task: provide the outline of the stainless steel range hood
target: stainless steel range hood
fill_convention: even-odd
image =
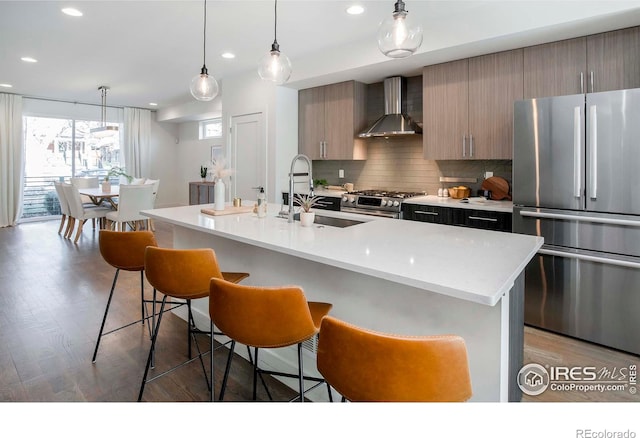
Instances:
[[[399,136],[421,134],[423,129],[415,123],[406,113],[404,100],[406,92],[406,79],[399,76],[386,78],[384,82],[385,111],[385,115],[380,118],[369,128],[357,136],[362,138]]]

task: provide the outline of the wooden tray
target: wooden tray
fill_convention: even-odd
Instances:
[[[248,213],[253,211],[253,206],[239,206],[241,207],[226,206],[224,210],[205,209],[201,209],[201,213],[215,216],[228,215],[233,214]]]

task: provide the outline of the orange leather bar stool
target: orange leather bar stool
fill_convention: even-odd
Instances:
[[[149,246],[157,247],[157,243],[154,235],[151,231],[119,232],[104,230],[100,230],[99,239],[99,247],[102,256],[105,261],[116,269],[101,325],[92,359],[95,364],[98,350],[102,336],[112,333],[139,322],[143,324],[149,317],[146,313],[146,308],[145,303],[152,302],[144,298],[144,259],[145,249]],[[118,278],[120,270],[140,272],[141,315],[141,319],[104,333],[104,328]],[[151,334],[151,325],[149,331]]]
[[[298,379],[299,395],[292,400],[304,401],[304,394],[324,383],[324,379],[303,375],[302,343],[318,334],[321,320],[332,308],[332,304],[316,302],[307,302],[303,290],[295,286],[273,287],[261,287],[238,285],[216,278],[211,278],[211,294],[209,300],[209,313],[214,324],[227,336],[232,340],[219,399],[223,399],[236,341],[249,347],[254,347],[254,356],[249,358],[253,366],[253,400],[256,400],[257,377],[267,374]],[[294,374],[261,369],[258,364],[258,348],[276,348],[297,345],[298,354],[298,374]],[[304,390],[304,380],[316,382],[310,389]],[[265,385],[269,399],[271,395]],[[330,400],[331,391],[327,384]]]
[[[210,248],[194,249],[169,249],[153,247],[147,247],[144,262],[146,278],[154,289],[164,294],[157,322],[153,331],[151,346],[140,389],[138,401],[142,400],[145,384],[199,358],[208,387],[212,390],[202,358],[203,355],[194,336],[199,333],[210,334],[212,346],[214,334],[213,330],[203,331],[196,328],[191,308],[191,300],[209,297],[210,281],[213,278],[225,279],[231,282],[238,282],[250,275],[246,272],[221,272],[214,250]],[[185,301],[177,305],[188,305],[188,360],[177,366],[152,378],[148,379],[148,374],[164,311],[168,298],[175,298]],[[192,338],[198,351],[198,355],[192,359],[191,348]],[[213,358],[213,347],[210,354]]]
[[[322,319],[317,354],[317,367],[328,383],[347,399],[353,401],[426,402],[466,401],[472,396],[472,390],[465,342],[461,337],[453,335],[421,336],[402,336],[386,334],[363,329],[328,316]]]

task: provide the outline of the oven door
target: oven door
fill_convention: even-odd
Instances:
[[[400,212],[381,211],[368,209],[364,209],[349,207],[341,207],[340,211],[342,212],[359,214],[373,216],[391,218],[396,219],[400,219]]]

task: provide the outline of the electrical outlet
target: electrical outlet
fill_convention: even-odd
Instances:
[[[343,169],[339,169],[339,178],[344,178],[344,171]]]
[[[485,179],[489,178],[493,176],[493,172],[487,171],[484,176],[485,176]]]

